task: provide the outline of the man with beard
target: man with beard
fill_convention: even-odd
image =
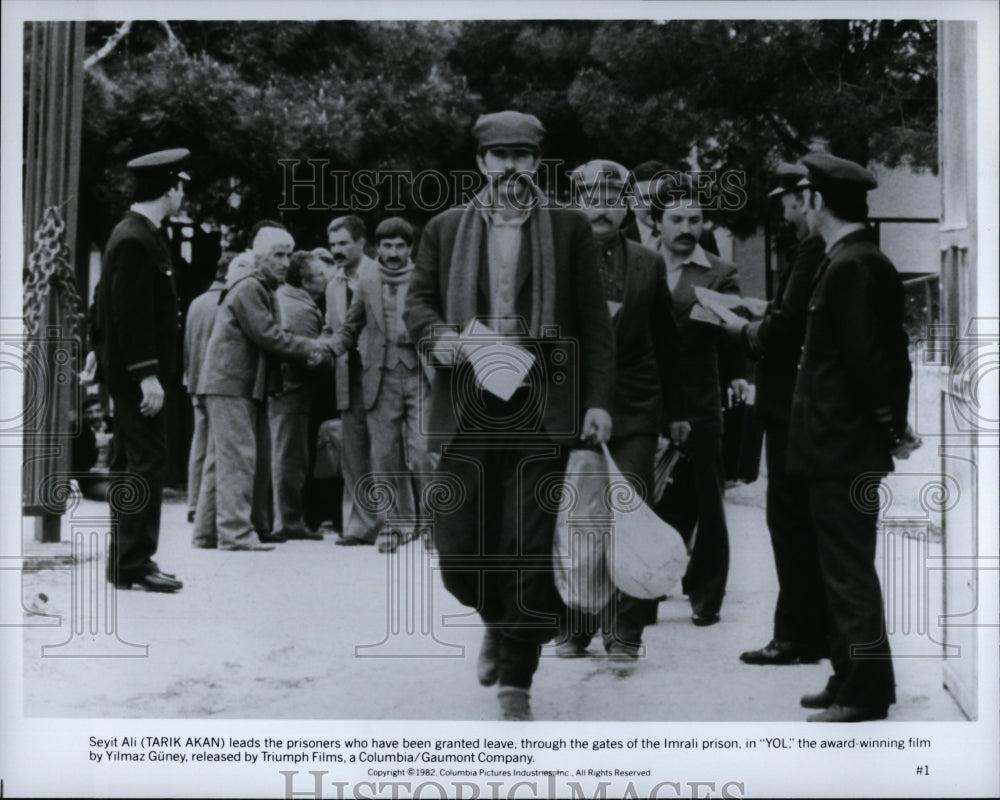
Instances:
[[[730,344],[722,328],[690,318],[697,301],[694,290],[697,285],[722,293],[739,294],[737,266],[705,252],[698,242],[703,230],[703,205],[686,176],[675,173],[660,181],[651,217],[661,230],[660,252],[666,261],[666,275],[681,344],[681,377],[684,387],[684,408],[692,431],[685,448],[693,463],[696,490],[682,498],[682,506],[658,510],[666,521],[676,527],[689,543],[694,538],[689,565],[681,585],[692,607],[692,622],[699,627],[717,624],[726,586],[729,562],[728,533],[723,502],[725,471],[722,444],[723,424],[721,390],[724,378],[739,399],[745,399],[750,388],[743,376],[744,364],[738,349]]]
[[[341,462],[344,490],[342,507],[343,535],[335,543],[346,546],[374,545],[378,532],[378,521],[372,509],[359,502],[354,492],[358,481],[371,472],[371,448],[363,396],[363,379],[361,357],[355,346],[336,358],[335,371],[337,409],[341,412]],[[362,271],[379,269],[378,264],[364,254],[365,226],[359,217],[351,215],[333,219],[327,229],[329,249],[338,268],[326,288],[326,321],[328,330],[335,333],[341,329],[357,289],[358,279]]]
[[[117,511],[117,530],[109,548],[106,577],[118,589],[140,588],[147,591],[172,593],[182,589],[182,582],[160,570],[153,558],[158,546],[167,450],[167,437],[163,387],[176,371],[179,310],[170,251],[161,227],[164,219],[178,214],[184,199],[184,183],[190,178],[182,169],[191,152],[178,148],[135,158],[125,166],[135,175],[134,203],[108,239],[92,322],[94,327],[91,333],[101,374],[113,401],[115,430],[119,445],[112,470],[133,475],[145,482],[147,495],[140,507]]]
[[[391,476],[396,498],[390,522],[383,513],[379,517],[379,553],[395,552],[399,545],[419,536],[422,526],[418,518],[420,482],[417,486],[418,497],[415,501],[413,481],[404,473],[408,470],[422,472],[427,451],[419,414],[421,397],[426,395],[425,378],[418,354],[401,318],[413,267],[409,254],[413,243],[413,228],[401,217],[391,217],[381,222],[374,232],[379,270],[363,269],[358,276],[357,287],[344,324],[332,342],[334,351],[339,356],[356,347],[360,353],[363,370],[363,400],[372,448],[372,468],[375,476]]]
[[[600,282],[593,239],[586,217],[574,210],[547,207],[547,198],[534,183],[544,129],[538,118],[512,110],[480,116],[473,130],[479,144],[477,165],[488,181],[469,205],[439,214],[426,225],[406,301],[404,319],[417,346],[437,367],[430,391],[427,431],[440,449],[439,479],[455,483],[456,508],[436,516],[434,533],[444,585],[463,604],[477,610],[486,626],[477,675],[485,687],[498,683],[502,719],[531,720],[529,693],[542,645],[556,635],[563,605],[553,581],[552,544],[556,510],[551,490],[562,483],[570,447],[582,438],[594,443],[607,442],[611,432],[610,410],[614,385],[614,335]],[[519,366],[524,373],[520,383],[494,392],[486,388],[495,369],[507,372]]]
[[[824,258],[825,244],[819,234],[809,232],[799,180],[808,174],[802,164],[781,164],[777,170],[779,185],[769,196],[780,197],[786,222],[793,228],[797,241],[787,252],[774,297],[761,321],[726,324],[726,331],[737,338],[749,358],[757,360],[755,412],[764,423],[767,472],[767,516],[779,587],[774,616],[772,640],[762,648],[742,653],[739,659],[748,664],[776,665],[815,662],[827,652],[826,607],[806,483],[787,475],[788,423],[796,374],[805,332],[808,304],[817,267]]]
[[[616,375],[612,413],[613,433],[607,447],[619,470],[631,480],[637,493],[648,500],[652,497],[654,464],[658,433],[670,437],[676,446],[684,445],[691,428],[684,419],[679,356],[679,345],[663,259],[657,253],[627,239],[620,227],[628,209],[621,194],[629,179],[627,168],[613,161],[597,160],[581,165],[572,172],[576,203],[588,218],[598,249],[599,271],[615,330],[616,342]],[[564,639],[557,648],[557,656],[580,657],[599,628],[603,628],[604,646],[609,655],[625,662],[639,657],[643,628],[655,617],[657,601],[634,598],[619,590],[601,615],[592,615],[569,609]]]

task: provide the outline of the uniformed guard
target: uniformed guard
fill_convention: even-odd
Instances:
[[[901,279],[865,224],[868,214],[866,192],[878,186],[874,177],[860,165],[825,153],[811,153],[802,160],[809,173],[801,182],[808,228],[824,238],[826,257],[818,267],[808,310],[803,351],[794,391],[789,430],[788,474],[805,480],[833,630],[830,656],[834,672],[823,691],[801,697],[803,707],[823,710],[808,717],[808,721],[853,722],[884,718],[895,699],[894,674],[884,618],[882,593],[875,565],[878,504],[874,502],[881,477],[893,470],[893,458],[906,458],[919,443],[906,423],[911,369],[904,326],[904,295]]]
[[[111,234],[104,255],[92,338],[104,381],[113,400],[116,432],[120,442],[113,470],[145,481],[134,507],[117,509],[118,526],[108,554],[107,579],[119,589],[137,588],[158,592],[177,592],[183,585],[175,576],[161,572],[153,558],[158,546],[166,454],[166,420],[163,412],[164,388],[176,371],[177,338],[179,334],[179,312],[170,250],[161,229],[163,219],[178,214],[184,199],[184,183],[190,179],[183,166],[191,154],[185,149],[170,149],[135,158],[126,165],[135,178],[134,203]]]
[[[803,164],[782,163],[776,171],[777,185],[768,196],[780,199],[786,223],[793,229],[796,240],[786,253],[774,297],[761,320],[748,323],[745,319],[725,326],[740,341],[746,356],[755,361],[756,413],[764,426],[767,470],[766,515],[774,556],[779,589],[774,615],[772,640],[763,647],[742,653],[740,659],[747,664],[780,665],[816,662],[828,651],[825,599],[806,487],[800,479],[788,477],[786,466],[789,418],[799,359],[805,333],[807,310],[817,268],[825,256],[825,243],[820,235],[809,230],[799,181],[809,173]]]

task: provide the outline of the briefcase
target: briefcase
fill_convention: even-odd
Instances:
[[[764,432],[762,423],[755,413],[755,406],[747,403],[735,403],[723,411],[724,432],[723,437],[723,450],[726,476],[726,480],[751,483],[757,480],[759,474]]]

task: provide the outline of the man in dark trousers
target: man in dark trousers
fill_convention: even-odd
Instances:
[[[725,326],[728,332],[737,338],[749,359],[756,360],[756,412],[764,424],[767,468],[767,520],[774,555],[779,589],[774,615],[772,640],[761,649],[744,652],[739,657],[744,663],[774,665],[814,662],[826,654],[828,630],[823,587],[805,482],[787,475],[788,424],[798,363],[805,334],[807,311],[816,270],[825,255],[825,242],[817,233],[811,233],[806,222],[802,190],[797,184],[808,173],[804,165],[784,163],[777,170],[779,184],[769,195],[780,198],[785,221],[793,228],[797,241],[786,253],[774,298],[761,320]]]
[[[184,197],[184,182],[190,178],[181,168],[191,153],[183,148],[152,153],[127,163],[135,178],[134,202],[123,220],[114,229],[106,247],[97,297],[96,330],[92,331],[101,372],[114,404],[115,428],[119,443],[113,471],[133,475],[146,484],[138,491],[143,500],[135,509],[117,510],[117,527],[108,553],[107,580],[119,588],[171,593],[183,588],[177,577],[162,572],[153,559],[158,546],[167,446],[163,388],[176,372],[179,313],[170,248],[160,228],[164,219],[179,213]]]
[[[591,160],[570,173],[576,191],[575,202],[588,218],[598,249],[599,272],[615,330],[616,374],[612,412],[613,434],[607,446],[616,466],[633,481],[635,490],[648,500],[652,497],[654,464],[658,435],[662,433],[680,447],[686,440],[691,428],[684,419],[679,343],[663,259],[655,252],[627,238],[620,227],[628,209],[622,194],[630,176],[623,165],[607,160]],[[556,653],[561,657],[581,657],[600,626],[603,630],[604,647],[610,656],[626,661],[639,657],[643,629],[655,616],[657,601],[634,598],[618,590],[601,616],[569,609],[565,629]]]
[[[918,442],[906,422],[911,370],[904,322],[904,295],[901,281],[891,261],[879,250],[867,225],[866,192],[878,185],[872,175],[859,165],[826,153],[811,153],[802,159],[809,175],[802,182],[808,228],[823,237],[827,256],[819,266],[809,304],[803,352],[794,391],[789,431],[788,474],[805,480],[833,630],[830,658],[835,672],[821,692],[801,697],[803,707],[824,709],[808,717],[809,721],[852,722],[884,718],[895,697],[893,666],[886,631],[881,590],[875,566],[878,504],[871,502],[884,475],[893,470],[893,457],[907,457]]]
[[[690,561],[681,585],[692,607],[692,622],[699,627],[718,623],[725,592],[729,565],[729,540],[724,508],[725,472],[722,441],[723,425],[721,390],[724,381],[739,399],[745,399],[750,385],[745,381],[743,356],[720,327],[691,317],[697,303],[694,287],[702,287],[721,293],[739,294],[737,266],[706,252],[698,243],[704,227],[703,201],[686,177],[676,173],[660,180],[651,215],[661,230],[660,251],[667,265],[666,275],[681,345],[681,373],[684,389],[684,409],[692,431],[685,448],[692,461],[695,489],[681,496],[682,507],[664,508],[662,503],[656,510],[690,542],[694,538]]]
[[[480,145],[476,163],[488,182],[469,205],[439,214],[425,228],[406,300],[404,319],[414,342],[437,368],[430,391],[427,425],[431,446],[442,448],[438,475],[460,485],[458,507],[436,517],[434,534],[444,585],[460,602],[477,610],[487,627],[477,669],[482,685],[498,684],[502,719],[531,720],[529,693],[542,645],[554,637],[564,608],[554,583],[552,545],[556,507],[545,487],[561,486],[571,446],[582,438],[599,444],[610,438],[614,372],[614,334],[600,282],[593,237],[587,219],[579,211],[547,207],[547,199],[534,182],[544,130],[538,118],[512,110],[481,116],[472,130]],[[494,367],[506,370],[519,366],[527,370],[520,383],[493,393],[482,385]]]

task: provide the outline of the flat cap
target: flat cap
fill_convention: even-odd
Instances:
[[[533,115],[506,109],[505,111],[482,115],[478,119],[473,128],[473,133],[482,149],[496,146],[521,146],[539,150],[545,133],[542,123]]]
[[[801,180],[808,177],[808,169],[800,163],[781,162],[776,169],[776,176],[779,184],[767,194],[770,198],[799,190],[798,184]]]
[[[606,186],[613,188],[621,188],[627,182],[629,171],[621,164],[610,160],[596,159],[579,166],[572,171],[570,177],[574,182],[589,186],[602,182]]]
[[[826,152],[814,152],[807,155],[801,160],[808,170],[808,176],[799,182],[800,186],[813,186],[835,192],[866,192],[878,186],[877,180],[869,171],[857,163],[838,157]]]
[[[174,176],[183,180],[190,180],[190,176],[182,169],[190,155],[190,151],[184,148],[175,148],[152,153],[132,159],[125,166],[138,176],[151,176],[155,175]]]

